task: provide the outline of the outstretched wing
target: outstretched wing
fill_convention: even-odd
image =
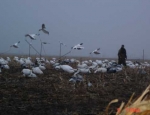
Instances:
[[[26,34],[25,37],[28,37],[29,35],[30,34]]]
[[[47,30],[43,29],[42,30],[44,33],[49,35],[49,32]]]
[[[100,50],[100,48],[96,49],[99,50]]]

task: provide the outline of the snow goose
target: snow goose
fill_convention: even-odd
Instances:
[[[36,37],[40,35],[41,34],[26,34],[25,37],[28,37],[32,40],[36,40]]]
[[[38,74],[43,74],[42,70],[38,67],[33,67],[32,69],[33,73]]]
[[[10,46],[10,47],[19,48],[18,44],[21,42],[19,40],[18,42]]]
[[[33,72],[32,74],[32,70],[28,69],[24,69],[22,70],[23,76],[32,77],[37,77]]]
[[[77,72],[75,73],[74,74],[69,80],[71,82],[76,83],[77,81],[82,82],[80,81],[84,81],[83,77]]]
[[[46,29],[45,24],[42,24],[42,29],[39,29],[39,31],[43,31],[42,32],[49,35],[49,33]]]
[[[74,73],[76,69],[73,69],[71,66],[67,65],[60,65],[60,68],[64,71],[70,73]]]
[[[71,49],[75,49],[80,50],[85,48],[81,46],[83,45],[83,43],[79,43],[81,44],[78,44],[72,47]]]
[[[107,72],[107,68],[101,67],[99,68],[98,68],[93,72],[95,73],[99,72],[102,73],[106,73]]]
[[[40,64],[39,67],[41,70],[45,70],[47,68],[45,66]]]
[[[11,61],[10,57],[7,57],[8,58],[6,59],[9,63]]]
[[[90,54],[94,54],[93,53],[97,55],[98,54],[100,54],[99,50],[101,49],[99,48],[95,49],[94,51],[90,52]]]

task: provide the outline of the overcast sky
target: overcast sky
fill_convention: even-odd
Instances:
[[[51,43],[51,44],[44,45],[47,54],[52,55],[59,55],[59,41],[66,43],[67,47],[62,46],[62,54],[68,53],[71,47],[79,43],[83,43],[84,49],[80,51],[75,50],[67,56],[89,56],[90,52],[100,47],[101,54],[93,57],[108,58],[117,58],[118,51],[122,44],[124,44],[127,51],[128,58],[142,59],[143,48],[145,53],[145,58],[150,59],[150,0],[1,0],[0,7],[0,53],[4,52],[8,50],[10,46],[16,42],[20,41],[19,48],[17,49],[12,48],[11,53],[28,54],[29,46],[25,41],[24,35],[28,33],[37,33],[43,23],[45,24],[46,28],[50,34],[48,35],[40,32],[40,36],[34,41],[32,41],[33,46],[40,52],[40,40]],[[32,48],[31,50],[32,54],[37,54]],[[31,40],[28,38],[29,42]]]

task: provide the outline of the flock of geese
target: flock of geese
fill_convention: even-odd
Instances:
[[[39,32],[42,31],[44,33],[49,35],[49,33],[46,29],[45,24],[42,24],[42,28],[40,29],[39,30],[38,34],[25,34],[25,38],[29,38],[32,40],[30,41],[35,40],[36,40],[38,36],[40,36]],[[80,50],[84,49],[83,44],[84,43],[80,43],[78,44],[77,44],[72,47],[71,46],[71,51],[69,53],[73,50]],[[100,48],[98,48],[89,53],[92,54],[96,54],[96,55],[100,54],[99,50],[100,52]],[[10,46],[11,49],[12,47],[15,48],[19,48],[19,45],[20,41],[19,41],[15,43]],[[37,50],[34,49],[36,48],[33,48],[32,43],[26,42],[31,46],[32,46],[32,48],[36,51],[36,53],[40,54],[41,55]],[[48,44],[46,42],[42,42],[41,38],[40,40],[42,44],[43,43]],[[4,53],[0,53],[2,54],[6,53],[5,51]],[[61,43],[62,46],[64,43]],[[25,40],[27,41],[27,39]]]
[[[94,60],[96,61],[88,60],[80,61],[76,59],[73,58],[69,59],[65,59],[61,61],[56,59],[57,58],[53,58],[49,60],[42,57],[41,59],[37,57],[34,62],[31,58],[31,57],[24,58],[20,58],[16,56],[15,55],[13,59],[10,59],[10,57],[8,57],[5,59],[1,57],[0,60],[0,73],[1,73],[3,69],[11,69],[9,66],[9,65],[12,61],[19,65],[22,69],[21,74],[22,72],[23,76],[30,77],[36,77],[39,75],[44,74],[44,70],[48,69],[47,68],[47,65],[50,65],[55,70],[61,72],[63,71],[68,73],[73,76],[68,80],[71,82],[75,83],[78,81],[82,81],[84,80],[82,76],[84,74],[93,74],[100,73],[103,79],[105,73],[116,73],[122,71],[124,67],[123,65],[118,65],[116,61],[114,60],[108,61],[107,59],[103,60]],[[150,64],[147,62],[142,63],[138,62],[126,61],[127,67],[134,69],[138,68],[142,70],[144,70],[145,67],[150,67]],[[87,84],[91,85],[90,82]],[[71,65],[75,65],[76,66],[71,66]]]
[[[70,82],[83,81],[83,77],[80,75],[90,73],[92,74],[101,73],[101,74],[104,78],[104,73],[114,73],[122,71],[124,67],[123,65],[118,65],[116,61],[114,60],[108,61],[107,59],[103,60],[97,60],[93,61],[91,60],[87,60],[80,62],[79,60],[75,59],[66,59],[61,61],[56,59],[57,58],[53,58],[50,60],[48,60],[42,57],[39,58],[37,57],[34,63],[30,57],[24,58],[20,58],[16,56],[13,59],[13,61],[21,66],[22,70],[23,76],[32,77],[37,77],[37,75],[44,74],[44,72],[42,71],[46,70],[46,66],[47,64],[51,65],[54,69],[59,71],[61,70],[70,74],[74,74],[73,75],[69,80]],[[136,68],[143,69],[146,67],[150,67],[150,64],[147,62],[142,63],[138,62],[126,61],[126,65],[130,68],[134,69]],[[1,57],[0,60],[0,74],[2,71],[2,69],[10,69],[9,64],[11,61],[12,60],[8,57],[5,59]],[[69,53],[73,50],[80,50],[84,49],[83,44],[84,43],[80,43],[78,44],[77,44],[72,47],[71,46],[71,50]],[[25,37],[29,37],[32,40],[36,40],[37,38],[40,34],[26,34]],[[41,31],[44,33],[49,35],[49,33],[46,29],[45,24],[42,24],[42,28],[38,30]],[[96,55],[100,54],[100,48],[98,48],[89,53],[92,54],[96,54]],[[9,47],[19,48],[19,45],[20,41],[17,42],[12,45]],[[75,68],[72,67],[71,64],[76,64]],[[41,43],[45,43],[47,42],[42,42],[41,40]],[[90,82],[89,85],[91,85]],[[62,42],[61,44],[63,44]],[[29,45],[31,45],[30,43]],[[41,54],[40,55],[41,57]]]

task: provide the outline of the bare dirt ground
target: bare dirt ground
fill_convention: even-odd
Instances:
[[[115,99],[119,99],[119,102],[111,105],[109,109],[112,115],[115,114],[122,101],[127,102],[134,91],[135,93],[135,97],[138,97],[150,83],[150,68],[145,68],[146,74],[140,74],[138,69],[134,69],[126,68],[122,71],[114,74],[110,74],[106,73],[103,80],[100,73],[94,74],[92,73],[83,75],[86,81],[74,84],[69,82],[69,80],[72,75],[62,71],[58,71],[54,69],[48,65],[46,70],[44,71],[44,75],[40,75],[36,78],[31,78],[23,77],[21,73],[22,68],[21,70],[20,66],[16,66],[13,62],[10,66],[11,70],[2,70],[2,73],[0,75],[0,111],[1,115],[48,115],[46,114],[53,115],[103,115],[106,107],[111,100]],[[89,80],[93,85],[90,87],[86,86]]]

